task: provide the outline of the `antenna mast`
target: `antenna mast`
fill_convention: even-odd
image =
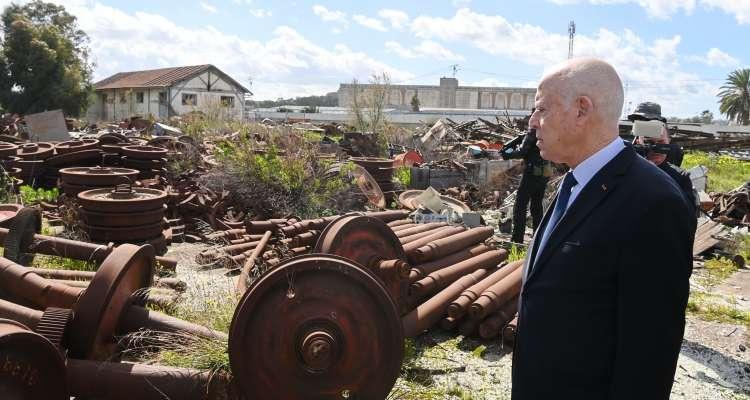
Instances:
[[[574,21],[570,21],[568,29],[569,36],[569,40],[568,59],[569,59],[573,58],[574,40],[575,35],[576,31],[576,26]]]

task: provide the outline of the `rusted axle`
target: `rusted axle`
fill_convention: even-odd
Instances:
[[[520,260],[508,264],[500,268],[478,283],[465,291],[454,301],[447,308],[448,315],[454,318],[461,318],[467,311],[470,306],[483,292],[487,290],[493,285],[506,277],[511,273],[522,266],[524,261]]]
[[[519,294],[522,282],[522,269],[518,268],[503,279],[493,285],[481,294],[477,300],[473,302],[469,309],[470,315],[475,318],[484,318],[493,312],[499,309],[513,298]]]
[[[96,273],[92,271],[64,270],[41,268],[35,268],[31,267],[27,270],[48,279],[58,280],[81,281],[90,281],[94,277]],[[169,288],[179,292],[184,292],[187,288],[187,284],[183,281],[176,278],[166,278],[154,277],[154,282],[153,286],[158,287]]]
[[[482,244],[466,249],[465,249],[442,258],[426,263],[413,266],[408,277],[410,282],[415,282],[433,272],[468,259],[491,250],[489,246]]]
[[[492,250],[456,264],[436,271],[416,282],[412,283],[410,287],[412,296],[418,298],[422,298],[447,286],[461,277],[479,269],[484,269],[491,271],[507,258],[507,251],[503,250]]]
[[[55,237],[38,234],[35,234],[32,243],[29,247],[28,252],[74,259],[85,261],[101,262],[113,251],[114,244],[103,245],[78,241]],[[156,256],[155,259],[163,268],[174,271],[178,262],[174,259],[169,257]],[[4,228],[0,228],[0,242],[4,242],[10,230]]]
[[[484,320],[479,326],[479,333],[482,338],[487,339],[498,337],[501,333],[502,328],[512,320],[516,314],[518,309],[518,297],[515,297],[499,310]]]
[[[454,299],[464,290],[480,281],[487,274],[487,270],[483,269],[479,269],[468,275],[462,277],[435,295],[403,317],[402,321],[405,337],[415,337],[439,321],[444,314],[445,308]]]
[[[402,242],[404,251],[407,254],[413,253],[416,249],[436,240],[452,236],[465,231],[467,229],[459,225],[458,227],[446,227],[433,231],[429,231],[427,236],[408,241],[409,242]]]
[[[460,250],[481,242],[493,235],[494,231],[493,227],[478,227],[447,238],[439,239],[415,250],[413,254],[409,256],[411,262],[414,264],[422,263],[440,258],[456,252]]]
[[[251,255],[245,262],[237,281],[236,288],[238,293],[243,293],[247,290],[248,280],[250,276],[250,272],[255,268],[255,262],[264,251],[270,239],[272,232],[270,231],[266,231]]]

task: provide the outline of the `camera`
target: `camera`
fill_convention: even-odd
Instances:
[[[636,153],[645,158],[646,158],[649,152],[653,152],[661,154],[668,155],[672,149],[672,144],[633,144],[633,148],[635,149]]]

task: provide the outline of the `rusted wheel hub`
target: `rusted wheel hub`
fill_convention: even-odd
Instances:
[[[389,393],[399,373],[403,356],[403,341],[401,321],[393,301],[374,275],[355,263],[340,257],[318,254],[312,254],[291,259],[264,275],[246,291],[235,312],[230,330],[229,351],[233,373],[246,395],[251,398],[298,398],[339,399],[343,398],[382,399]]]
[[[167,198],[167,192],[155,189],[139,188],[131,188],[127,190],[122,189],[114,191],[111,189],[104,188],[85,191],[78,194],[79,203],[87,210],[101,212],[137,212],[161,209],[165,203]]]
[[[125,156],[133,159],[142,160],[157,160],[162,158],[166,156],[168,152],[166,149],[158,147],[152,146],[124,146],[121,150],[121,154]]]
[[[378,261],[398,259],[406,261],[406,256],[398,238],[387,224],[379,219],[365,216],[352,215],[342,217],[331,223],[323,230],[314,249],[315,253],[331,254],[345,257],[367,267],[377,273],[374,268]]]
[[[99,147],[99,140],[95,139],[81,139],[79,140],[74,140],[58,143],[55,147],[58,154],[64,154],[81,151],[95,149]]]
[[[3,364],[0,373],[0,398],[5,399],[43,400],[52,399],[68,399],[65,366],[62,356],[55,346],[42,336],[32,332],[25,326],[15,321],[0,319],[0,358]]]
[[[53,155],[54,145],[50,143],[42,142],[37,143],[28,143],[20,145],[17,151],[17,155],[26,161],[41,160],[47,159]]]
[[[17,152],[18,148],[18,146],[12,143],[0,142],[0,158],[3,158],[15,156]]]

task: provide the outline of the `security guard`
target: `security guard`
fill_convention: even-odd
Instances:
[[[670,144],[669,133],[665,124],[662,128],[660,138],[635,137],[634,142],[637,152],[653,163],[670,176],[680,187],[689,203],[697,207],[697,194],[693,187],[691,178],[689,173],[678,166],[682,161],[683,155],[681,147],[675,145],[671,145],[667,153],[654,151],[652,145],[660,145]],[[657,120],[666,124],[666,118],[662,117],[660,104],[651,102],[645,102],[639,104],[636,108],[635,112],[628,116],[628,120],[632,121],[641,120],[650,121]],[[638,147],[645,150],[639,152]]]
[[[505,145],[500,153],[504,160],[523,158],[524,162],[524,169],[520,185],[517,191],[513,214],[513,224],[511,240],[516,243],[523,243],[526,224],[527,209],[531,203],[530,207],[533,229],[536,230],[540,223],[543,215],[543,208],[542,203],[549,178],[552,174],[552,168],[550,163],[541,157],[539,149],[536,145],[537,140],[535,130],[531,129],[523,138],[519,148],[518,143],[520,136]]]

